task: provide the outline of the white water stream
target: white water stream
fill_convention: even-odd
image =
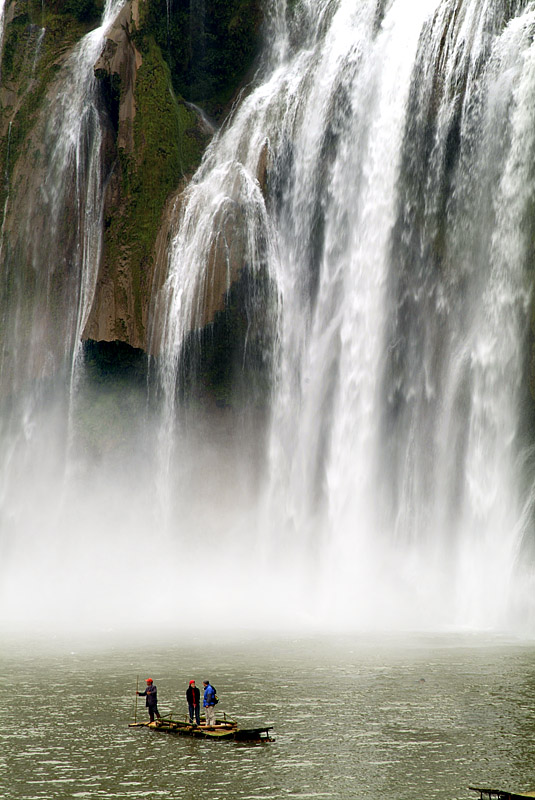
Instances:
[[[256,572],[278,588],[273,603],[281,613],[329,626],[507,626],[526,598],[515,579],[526,520],[520,488],[518,428],[530,294],[526,270],[530,249],[527,222],[533,190],[533,41],[535,14],[533,3],[518,2],[506,13],[501,3],[395,0],[383,3],[324,2],[299,3],[293,28],[285,28],[284,3],[274,3],[271,53],[264,80],[239,108],[231,124],[214,141],[188,195],[170,252],[164,351],[168,354],[163,376],[169,419],[174,418],[174,396],[181,351],[188,329],[202,324],[195,304],[204,293],[214,246],[224,229],[225,208],[239,206],[250,268],[266,263],[275,289],[272,312],[276,317],[270,434],[259,516],[247,534]],[[258,179],[267,148],[269,156],[267,200]],[[257,242],[266,243],[259,260]]]
[[[6,6],[5,0],[0,0],[0,58],[3,52],[4,29],[5,25],[4,23],[5,17],[5,4]]]
[[[101,26],[84,37],[60,70],[48,108],[46,123],[39,129],[41,136],[32,171],[21,179],[27,184],[9,209],[11,224],[2,226],[2,332],[0,348],[0,395],[2,402],[0,418],[0,505],[1,545],[5,563],[2,584],[5,618],[32,617],[31,605],[39,617],[41,605],[45,615],[50,614],[49,596],[55,610],[66,601],[62,589],[53,597],[59,571],[76,571],[73,552],[57,558],[72,536],[72,521],[64,519],[65,504],[77,508],[78,498],[69,498],[65,479],[75,460],[68,453],[71,417],[82,334],[92,302],[101,252],[103,199],[102,132],[94,65],[102,50],[108,28],[123,5],[123,0],[109,0],[105,6]],[[18,603],[16,585],[21,582],[33,586],[26,602]]]

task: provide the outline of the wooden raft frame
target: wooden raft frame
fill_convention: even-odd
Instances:
[[[469,790],[480,793],[480,800],[524,800],[527,798],[535,798],[535,792],[512,792],[507,790],[487,788],[475,787],[469,786]]]

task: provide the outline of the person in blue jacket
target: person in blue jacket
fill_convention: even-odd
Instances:
[[[215,691],[208,680],[204,680],[203,683],[204,689],[203,702],[203,706],[205,710],[206,721],[206,725],[210,727],[215,727],[216,723],[215,716]]]

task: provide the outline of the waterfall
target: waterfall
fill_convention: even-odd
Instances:
[[[10,190],[9,175],[9,165],[11,141],[12,121],[10,121],[8,128],[6,163],[6,167],[4,177],[6,188],[6,198],[4,204],[2,219],[2,225],[0,229],[0,260],[2,257],[4,236],[4,232],[9,204],[9,194]]]
[[[103,46],[106,31],[120,9],[123,0],[108,1],[105,7],[101,26],[84,37],[61,68],[47,107],[47,119],[37,124],[36,136],[40,139],[31,168],[17,175],[17,190],[8,194],[2,230],[0,373],[0,435],[3,441],[0,459],[0,500],[4,553],[10,555],[16,565],[2,587],[8,594],[21,576],[17,568],[27,559],[23,578],[41,588],[52,553],[65,547],[63,524],[59,524],[68,468],[69,427],[83,329],[91,306],[101,251],[103,194],[102,133],[97,86],[93,68]]]
[[[37,64],[41,55],[42,46],[46,31],[46,28],[42,27],[39,30],[39,32],[35,49],[35,53],[33,61],[32,70],[32,78],[34,77]]]
[[[134,417],[125,403],[120,420],[108,418],[109,387],[80,382],[80,343],[93,299],[102,244],[104,134],[93,71],[108,26],[121,8],[119,1],[107,4],[101,27],[84,37],[59,72],[47,115],[29,138],[35,160],[10,183],[2,225],[0,289],[0,521],[2,529],[0,604],[15,619],[65,619],[75,624],[203,624],[367,629],[532,627],[533,570],[528,554],[533,522],[528,349],[532,292],[532,217],[535,192],[535,1],[526,0],[271,0],[265,3],[265,45],[255,78],[211,140],[198,170],[170,211],[167,263],[150,305],[151,380]],[[109,448],[96,454],[70,434],[75,403],[78,415],[110,439]],[[205,2],[190,0],[192,42],[203,53]],[[224,587],[224,602],[214,602],[214,587]]]
[[[202,328],[216,250],[224,240],[229,271],[232,248],[240,248],[242,263],[267,270],[272,288],[266,313],[272,389],[265,461],[256,520],[235,524],[247,541],[256,573],[278,589],[271,608],[333,626],[438,625],[498,626],[510,623],[510,610],[521,602],[514,584],[526,525],[522,492],[520,426],[530,299],[529,238],[534,156],[533,70],[535,4],[439,0],[367,2],[302,1],[289,21],[285,2],[270,4],[271,40],[261,78],[222,132],[214,139],[182,205],[169,255],[169,275],[158,309],[164,319],[162,383],[168,415],[164,431],[176,417],[175,399],[189,330]],[[267,190],[263,185],[261,164],[268,159]]]
[[[5,4],[6,6],[5,0],[0,0],[0,58],[3,52],[4,28],[5,8]]]
[[[12,225],[10,256],[3,265],[5,282],[22,282],[15,272],[23,272],[22,266],[36,274],[34,279],[17,288],[21,295],[20,302],[12,304],[16,319],[9,319],[5,327],[18,335],[17,328],[29,323],[34,326],[31,335],[31,352],[16,353],[16,344],[9,342],[10,354],[1,364],[10,367],[13,376],[36,377],[44,369],[45,373],[66,365],[71,372],[92,298],[101,245],[102,187],[101,147],[102,136],[93,66],[102,48],[106,31],[122,3],[106,4],[101,27],[84,37],[63,68],[53,96],[42,135],[44,155],[30,176],[23,176],[27,183],[27,194],[11,212],[17,223]],[[24,304],[22,295],[29,290],[34,296],[33,320],[19,319]],[[62,269],[66,274],[65,289],[59,289],[57,285]],[[68,297],[69,303],[58,303],[57,295],[63,290]],[[69,308],[67,318],[57,319],[58,309]],[[65,253],[66,263],[57,258],[60,253]],[[16,365],[17,357],[24,366]]]

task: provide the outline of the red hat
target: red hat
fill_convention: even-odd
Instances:
[[[190,683],[190,685],[195,683],[195,680],[190,680],[189,685]]]
[[[153,683],[153,679],[152,678],[148,678],[147,680],[146,678],[146,683]]]

